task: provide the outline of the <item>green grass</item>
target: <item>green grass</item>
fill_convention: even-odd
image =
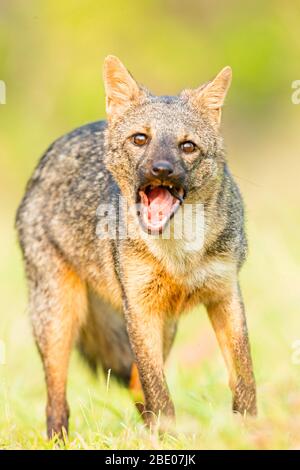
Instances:
[[[69,400],[71,407],[71,426],[70,435],[66,448],[71,449],[143,449],[147,448],[180,449],[198,448],[203,449],[246,449],[299,448],[300,401],[299,390],[300,380],[299,367],[291,364],[289,342],[282,344],[280,337],[270,339],[267,334],[268,328],[260,321],[250,321],[256,373],[258,381],[259,415],[258,419],[245,419],[231,414],[230,407],[231,397],[228,389],[224,366],[203,310],[195,312],[183,320],[180,334],[168,366],[168,380],[177,411],[178,435],[159,441],[151,438],[138,417],[127,390],[114,381],[109,381],[102,375],[94,378],[74,353],[69,378]],[[8,449],[51,449],[57,447],[57,443],[45,440],[45,391],[41,366],[24,315],[20,315],[19,319],[13,322],[8,337],[7,365],[1,365],[1,379],[0,396],[1,400],[0,447]],[[280,331],[280,320],[274,311],[275,333]],[[195,358],[190,357],[191,344],[195,346]],[[205,348],[198,347],[202,340]]]

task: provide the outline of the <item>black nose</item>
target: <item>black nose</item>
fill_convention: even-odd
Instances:
[[[170,162],[165,160],[161,160],[154,163],[153,164],[151,172],[152,171],[153,176],[161,178],[166,178],[172,174],[174,170],[173,166]]]

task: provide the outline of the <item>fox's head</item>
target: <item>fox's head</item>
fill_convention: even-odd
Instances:
[[[225,67],[215,78],[196,89],[185,89],[177,96],[154,96],[145,88],[137,83],[117,57],[107,56],[104,65],[104,80],[106,95],[106,108],[108,120],[108,127],[106,136],[107,154],[107,165],[123,194],[128,200],[130,204],[139,203],[141,208],[139,218],[142,227],[146,232],[161,233],[182,203],[204,201],[220,178],[224,169],[223,144],[219,129],[223,103],[231,81],[232,72],[230,67]]]

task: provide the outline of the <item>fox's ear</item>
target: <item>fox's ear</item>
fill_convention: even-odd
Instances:
[[[131,105],[142,99],[143,91],[119,59],[112,55],[110,55],[105,58],[103,70],[103,74],[106,97],[106,110],[109,121],[110,120],[120,115]]]
[[[231,83],[232,75],[232,70],[230,66],[225,66],[213,80],[195,90],[192,90],[188,92],[189,97],[192,99],[193,103],[200,107],[206,108],[211,115],[215,121],[218,126],[221,120],[221,113],[222,107],[224,103],[226,95]]]

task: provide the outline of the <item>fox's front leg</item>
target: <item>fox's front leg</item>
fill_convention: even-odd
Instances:
[[[256,389],[246,322],[243,302],[238,284],[235,284],[231,290],[218,301],[207,304],[208,313],[224,357],[229,373],[229,382],[233,395],[233,411],[243,414],[247,413],[251,415],[255,415],[257,411],[256,404]]]
[[[126,311],[127,323],[127,327],[132,349],[133,349],[145,400],[145,410],[143,413],[143,417],[146,423],[150,425],[156,425],[158,417],[161,429],[168,430],[169,424],[173,421],[175,416],[174,407],[170,397],[163,369],[162,326],[162,319],[160,314],[154,311],[147,311],[137,304],[135,305],[128,303]]]
[[[124,274],[125,280],[124,307],[129,337],[139,374],[140,381],[142,386],[145,400],[145,405],[143,415],[144,420],[148,425],[155,426],[159,424],[160,430],[170,430],[170,424],[175,420],[174,406],[170,397],[164,373],[164,357],[165,353],[164,336],[165,321],[163,308],[157,290],[156,281],[151,284],[151,275],[149,272],[149,266],[144,266],[136,261],[131,265],[128,260]]]

